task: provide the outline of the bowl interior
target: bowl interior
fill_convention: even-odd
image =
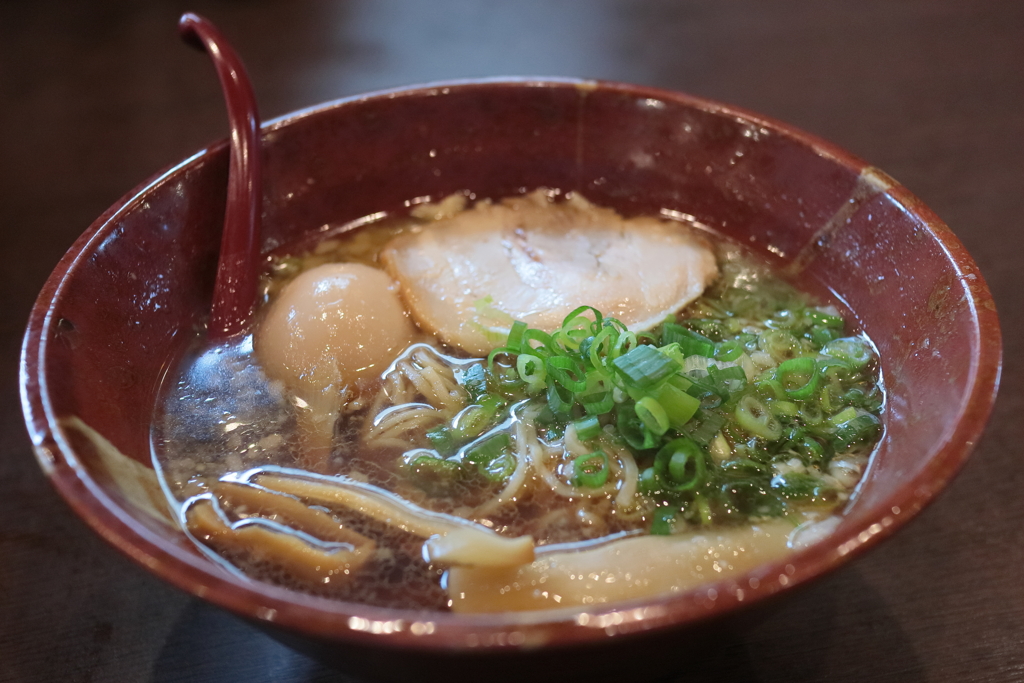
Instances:
[[[836,535],[787,562],[707,591],[638,603],[632,620],[648,627],[684,623],[754,601],[815,576],[890,533],[932,498],[962,463],[987,418],[998,377],[1000,354],[998,325],[989,292],[968,254],[942,223],[895,181],[825,142],[752,114],[676,94],[628,86],[569,81],[507,81],[441,85],[340,101],[268,124],[264,134],[264,250],[269,250],[377,212],[402,212],[411,198],[468,190],[480,197],[498,198],[543,186],[580,191],[590,200],[628,214],[684,214],[767,255],[805,288],[830,291],[844,301],[879,348],[888,396],[884,436],[861,488]],[[570,614],[470,619],[438,614],[436,630],[401,628],[375,633],[366,624],[396,619],[411,624],[422,617],[262,589],[228,574],[198,554],[170,522],[150,465],[149,421],[161,375],[202,325],[209,307],[225,200],[227,151],[221,142],[145,184],[97,220],[61,262],[37,301],[26,338],[22,379],[27,419],[41,461],[62,494],[89,523],[114,544],[168,580],[245,615],[324,637],[364,637],[430,646],[470,644],[514,629],[532,644],[603,639],[608,629],[592,629]]]

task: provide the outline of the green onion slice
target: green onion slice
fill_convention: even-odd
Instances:
[[[670,381],[651,392],[650,397],[656,400],[665,413],[670,426],[678,431],[683,429],[688,422],[694,417],[700,407],[700,400],[690,395],[685,391],[679,388]]]
[[[597,333],[593,338],[587,350],[587,357],[595,368],[601,368],[606,367],[607,359],[611,355],[611,351],[614,347],[618,337],[618,333],[613,326],[606,326]]]
[[[461,442],[476,436],[485,430],[495,419],[498,413],[505,404],[501,398],[492,394],[487,394],[480,398],[477,404],[469,406],[459,413],[455,419],[453,428],[455,439]]]
[[[466,389],[474,400],[487,393],[487,374],[485,366],[481,364],[470,365],[459,377],[457,373],[458,382]]]
[[[530,385],[540,386],[543,385],[547,376],[547,372],[544,361],[537,356],[530,354],[520,353],[516,360],[516,370],[521,379]]]
[[[584,320],[589,327],[592,326],[592,329],[601,329],[604,319],[602,313],[594,307],[586,305],[582,305],[570,312],[564,319],[562,324],[562,328],[570,327],[570,324],[574,324],[577,318]],[[582,314],[589,310],[594,316],[594,321],[585,318]]]
[[[609,465],[607,455],[601,450],[579,456],[573,460],[573,484],[581,487],[596,488],[601,487],[606,483],[609,473]]]
[[[680,370],[679,364],[652,346],[642,345],[634,348],[626,354],[614,359],[613,364],[615,368],[627,385],[642,390],[649,389]]]
[[[851,420],[858,416],[858,411],[852,407],[847,407],[835,415],[829,418],[829,422],[836,426],[838,426]]]
[[[846,363],[854,369],[860,369],[867,365],[873,358],[874,354],[868,343],[857,337],[845,337],[828,342],[821,350],[822,355],[830,356]]]
[[[659,508],[654,511],[650,529],[651,535],[668,535],[672,534],[676,519],[677,511],[672,508]]]
[[[844,325],[844,320],[840,317],[836,316],[813,309],[807,309],[806,315],[817,324],[831,328],[842,329]]]
[[[615,342],[609,355],[613,360],[630,351],[637,347],[638,343],[636,334],[627,329],[619,334]]]
[[[443,457],[447,457],[453,454],[456,449],[456,442],[452,431],[447,425],[442,425],[426,431],[426,436],[435,450]]]
[[[705,482],[707,476],[706,463],[703,451],[695,442],[686,437],[680,437],[671,441],[661,448],[655,456],[654,467],[655,473],[663,486],[669,490],[678,492],[694,490]]]
[[[553,413],[560,414],[570,414],[574,401],[574,397],[573,392],[566,389],[555,382],[549,382],[547,388],[546,394],[548,406]]]
[[[511,441],[510,435],[506,433],[499,433],[484,438],[468,446],[464,451],[464,458],[470,462],[477,464],[486,464],[498,457],[510,445]]]
[[[778,421],[759,399],[749,394],[742,397],[736,407],[734,415],[740,427],[756,436],[773,441],[779,439],[782,435],[782,427]]]
[[[653,467],[648,467],[641,471],[638,477],[638,488],[641,493],[654,493],[660,490],[661,486]]]
[[[409,465],[415,474],[421,475],[425,474],[432,475],[438,475],[446,477],[454,476],[459,468],[458,462],[447,460],[426,455],[422,455],[412,460]]]
[[[777,416],[790,417],[794,417],[798,415],[799,411],[799,406],[795,403],[785,400],[774,400],[769,402],[769,406],[772,412]]]
[[[781,362],[791,357],[797,353],[799,349],[799,344],[793,335],[786,331],[775,329],[771,329],[759,334],[758,343],[761,349],[772,357],[777,362]]]
[[[533,328],[528,328],[523,334],[521,349],[526,350],[531,350],[535,355],[544,356],[557,355],[563,353],[551,335],[541,330]],[[532,343],[537,341],[537,346]]]
[[[731,340],[720,343],[715,349],[714,354],[714,359],[727,362],[736,361],[745,351],[743,347],[736,341]]]
[[[874,415],[863,413],[837,427],[834,445],[837,452],[844,451],[854,444],[874,438],[877,434],[881,426],[880,421]]]
[[[670,344],[675,343],[679,345],[685,356],[697,355],[710,358],[715,356],[715,343],[707,337],[674,323],[667,323],[663,326],[662,339],[662,344]]]
[[[587,387],[585,368],[581,362],[565,355],[546,357],[545,362],[547,374],[553,380],[570,392],[581,392]]]
[[[800,357],[787,360],[780,364],[777,370],[777,377],[784,389],[786,396],[800,400],[811,398],[817,391],[819,383],[819,374],[815,359],[810,357]]]
[[[627,401],[618,405],[616,412],[616,425],[620,434],[633,449],[640,450],[652,449],[657,443],[655,436],[644,424],[637,415],[631,402]]]
[[[637,415],[647,428],[656,435],[661,436],[669,429],[670,425],[669,419],[665,410],[657,400],[651,396],[645,396],[635,403],[635,410]]]
[[[506,344],[506,347],[515,353],[519,353],[522,349],[523,338],[528,327],[527,323],[520,321],[515,321],[510,330]]]
[[[499,483],[508,479],[515,469],[517,463],[515,458],[511,453],[503,452],[496,457],[486,462],[482,462],[478,463],[478,470],[489,482]]]
[[[588,416],[573,423],[578,438],[582,441],[586,441],[594,438],[600,434],[602,430],[599,420],[596,416]]]
[[[729,420],[723,415],[715,411],[702,409],[697,411],[686,425],[683,430],[689,437],[702,446],[708,446]]]
[[[603,415],[608,413],[615,407],[613,390],[602,390],[604,391],[595,392],[577,396],[585,411],[590,415]]]

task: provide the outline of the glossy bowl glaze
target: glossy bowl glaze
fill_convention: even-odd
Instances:
[[[91,527],[142,566],[175,585],[311,648],[322,644],[351,670],[388,678],[441,666],[457,677],[512,678],[549,663],[581,675],[589,668],[613,675],[615,658],[592,656],[622,648],[648,652],[648,672],[671,664],[683,631],[756,604],[823,574],[887,537],[909,520],[945,486],[968,456],[989,415],[1000,373],[1001,341],[993,300],[975,264],[948,228],[903,187],[878,170],[817,138],[757,115],[677,93],[625,85],[574,80],[498,80],[430,85],[345,99],[282,118],[264,126],[263,250],[269,251],[322,230],[382,212],[404,212],[411,198],[471,190],[479,197],[499,198],[539,187],[575,190],[624,214],[686,215],[769,256],[797,282],[813,290],[829,290],[845,302],[879,348],[888,397],[883,440],[844,521],[832,537],[780,563],[689,593],[577,611],[475,616],[390,610],[305,596],[238,578],[203,557],[169,520],[150,463],[149,422],[162,373],[205,322],[215,273],[228,169],[226,143],[216,144],[141,185],[100,217],[64,256],[38,298],[25,336],[21,377],[25,415],[39,461],[60,493]],[[590,649],[588,656],[575,656],[566,649]]]

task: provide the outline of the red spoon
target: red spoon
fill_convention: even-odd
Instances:
[[[230,157],[227,198],[223,231],[209,326],[209,339],[216,341],[242,333],[248,329],[256,298],[262,197],[260,123],[253,89],[240,58],[218,29],[209,20],[192,13],[184,13],[179,22],[179,32],[186,42],[206,52],[213,61],[227,106],[230,126]]]

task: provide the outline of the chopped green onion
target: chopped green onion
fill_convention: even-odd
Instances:
[[[633,349],[626,354],[613,360],[613,365],[627,384],[641,390],[649,389],[668,377],[676,373],[681,369],[680,365],[651,345],[641,345]]]
[[[469,406],[459,413],[454,420],[454,433],[456,440],[461,441],[477,436],[487,428],[495,419],[499,411],[504,405],[504,401],[493,394],[489,394],[482,397],[477,404]]]
[[[700,445],[706,446],[712,441],[727,422],[727,418],[719,413],[709,410],[698,410],[693,417],[686,425],[684,430],[688,436]]]
[[[734,413],[738,424],[745,430],[757,436],[770,440],[778,440],[782,434],[781,425],[768,409],[755,397],[751,395],[745,395],[738,403]]]
[[[664,409],[656,399],[650,396],[645,396],[635,403],[635,410],[637,415],[648,429],[657,436],[660,436],[666,432],[670,426],[669,419]]]
[[[798,310],[783,309],[778,311],[773,315],[766,322],[769,327],[780,329],[790,329],[798,325],[802,317],[802,312]]]
[[[405,463],[403,468],[413,484],[431,495],[444,495],[459,478],[461,468],[459,462],[425,454],[413,457]]]
[[[784,506],[771,492],[754,480],[740,480],[723,484],[720,490],[727,503],[743,514],[758,514],[769,515],[781,512]]]
[[[808,357],[800,357],[784,361],[777,369],[777,377],[788,397],[801,400],[810,398],[816,393],[819,381],[819,376],[815,359]]]
[[[447,425],[442,425],[426,431],[426,436],[435,450],[443,457],[448,457],[454,453],[457,445],[451,429]]]
[[[756,477],[760,477],[771,472],[771,468],[768,466],[749,459],[736,459],[722,463],[721,470],[725,475],[734,478],[740,479]]]
[[[582,305],[571,312],[563,319],[562,328],[567,328],[579,318],[586,322],[588,326],[593,326],[593,329],[601,329],[604,319],[602,313],[594,307],[586,305]],[[593,312],[594,317],[594,321],[592,322],[581,315],[587,311]]]
[[[533,328],[529,328],[523,334],[521,349],[526,350],[530,350],[536,355],[545,356],[559,354],[561,350],[551,335],[541,330]],[[535,347],[531,342],[540,342]]]
[[[641,493],[653,493],[661,489],[653,467],[648,467],[641,471],[638,478],[638,488]]]
[[[478,463],[478,470],[488,480],[495,483],[503,482],[509,478],[515,469],[516,465],[516,460],[514,456],[507,452],[503,452],[496,457],[488,461]]]
[[[828,342],[821,350],[822,355],[830,356],[846,363],[854,369],[860,369],[867,365],[873,358],[874,354],[871,348],[863,339],[856,337],[845,337]]]
[[[794,446],[794,450],[800,455],[810,462],[816,462],[824,459],[826,454],[825,449],[819,441],[813,437],[807,436],[802,439],[799,443]]]
[[[693,418],[700,406],[700,400],[688,394],[670,381],[651,392],[650,397],[656,400],[665,413],[670,426],[678,431],[682,429]]]
[[[674,525],[675,524],[677,511],[671,508],[658,508],[653,513],[650,531],[651,535],[669,535],[673,533]]]
[[[729,340],[718,344],[714,353],[714,358],[721,361],[730,362],[737,360],[745,352],[743,347],[736,341]]]
[[[570,414],[574,400],[573,393],[555,382],[549,382],[547,388],[546,394],[548,406],[553,413],[560,414]]]
[[[728,391],[715,385],[714,380],[707,377],[701,379],[697,379],[696,371],[685,378],[692,384],[686,390],[687,393],[700,400],[702,408],[716,408],[729,399],[730,395]]]
[[[414,458],[409,465],[417,474],[433,474],[447,476],[453,476],[459,468],[458,462],[450,461],[445,459],[432,457],[427,455],[424,455]]]
[[[574,353],[578,352],[582,353],[581,349],[586,340],[591,338],[589,330],[589,325],[590,321],[581,317],[576,319],[588,324],[587,328],[574,327],[572,328],[563,328],[553,333],[552,338],[566,350]]]
[[[690,491],[703,484],[707,473],[704,453],[696,443],[687,437],[680,437],[669,442],[659,450],[655,457],[654,466],[655,473],[664,487],[672,491]]]
[[[808,309],[805,314],[817,324],[831,328],[842,329],[844,325],[844,320],[840,317],[836,316],[813,309]]]
[[[493,426],[509,416],[509,405],[528,399],[537,407],[537,435],[550,443],[563,438],[571,425],[580,441],[596,446],[605,433],[627,445],[639,464],[637,489],[653,507],[648,516],[652,533],[673,533],[679,526],[778,515],[812,504],[835,505],[838,494],[814,475],[775,473],[775,465],[797,456],[810,472],[825,471],[834,456],[876,436],[882,427],[876,416],[885,398],[875,376],[866,369],[876,356],[866,337],[844,337],[844,320],[818,309],[780,283],[749,290],[726,284],[725,292],[703,297],[688,310],[698,316],[681,322],[671,315],[653,332],[632,332],[620,321],[587,306],[577,307],[550,333],[509,318],[484,330],[507,329],[507,341],[483,362],[455,369],[455,375],[471,400],[452,422],[425,431],[424,446],[402,456],[402,471],[430,495],[452,495],[454,486],[467,486],[466,476],[496,484],[509,480],[519,463],[510,433]],[[569,481],[582,490],[608,487],[612,469],[609,455],[598,450],[570,460]],[[772,356],[774,367],[748,381],[752,355],[761,350]],[[491,300],[480,300],[476,308],[490,314]]]
[[[717,394],[723,398],[723,401],[727,401],[732,393],[737,393],[743,390],[746,386],[747,382],[746,375],[742,368],[735,366],[720,369],[718,366],[712,363],[708,367],[709,376]]]
[[[691,318],[686,321],[689,328],[694,330],[708,338],[713,340],[716,338],[721,339],[725,333],[724,329],[729,321],[724,321],[712,318]]]
[[[786,417],[795,417],[798,415],[799,409],[798,405],[790,401],[782,400],[774,400],[769,402],[769,406],[774,415]]]
[[[873,439],[877,434],[880,428],[880,421],[874,415],[863,413],[853,419],[840,425],[837,429],[834,444],[836,451],[841,452],[859,442]]]
[[[513,323],[509,333],[506,345],[513,353],[518,353],[522,350],[522,346],[524,334],[528,328],[527,323],[518,320]]]
[[[677,324],[667,323],[663,326],[662,337],[662,345],[677,343],[685,356],[696,355],[708,358],[715,357],[715,343],[706,337]]]
[[[813,404],[805,404],[799,408],[798,417],[807,425],[811,425],[812,426],[820,424],[824,418],[820,406]]]
[[[497,457],[510,445],[511,441],[509,434],[505,433],[498,433],[474,443],[464,449],[464,456],[466,460],[475,464],[483,464],[488,463]]]
[[[827,327],[818,325],[813,327],[809,334],[811,340],[818,348],[822,347],[831,341],[837,338],[839,333],[834,329]]]
[[[606,482],[609,474],[609,465],[607,455],[602,451],[596,451],[588,454],[579,456],[573,460],[573,483],[577,486],[592,488],[602,487]]]
[[[657,441],[653,433],[648,429],[637,415],[631,402],[625,402],[619,404],[616,410],[616,425],[620,434],[632,448],[639,450],[648,450],[657,445]]]
[[[531,354],[520,353],[516,360],[516,370],[521,379],[529,385],[540,386],[544,384],[547,374],[544,361],[540,358]]]
[[[790,472],[785,474],[773,477],[770,483],[771,488],[786,498],[799,500],[820,499],[835,493],[820,480],[808,474]]]
[[[611,411],[615,404],[612,390],[605,390],[577,396],[585,411],[590,415],[603,415]]]
[[[771,329],[759,334],[758,343],[761,350],[767,353],[777,362],[781,362],[790,358],[797,354],[799,350],[799,344],[795,337],[788,332],[776,329]]]
[[[595,368],[600,368],[605,367],[606,361],[605,359],[610,357],[612,348],[614,348],[618,335],[614,327],[610,326],[606,326],[599,332],[594,337],[587,350],[586,356]]]
[[[590,416],[576,421],[573,424],[578,438],[582,441],[586,441],[594,438],[601,433],[601,426],[597,416]]]
[[[626,330],[620,333],[613,346],[610,355],[613,360],[627,353],[636,348],[638,343],[636,334],[628,330]]]
[[[832,425],[838,426],[857,417],[858,411],[852,407],[848,407],[828,419]]]
[[[474,400],[487,393],[487,375],[485,366],[482,364],[475,364],[470,366],[463,372],[459,378],[459,382],[467,391]]]
[[[768,370],[766,374],[770,374],[768,378],[759,378],[755,380],[754,385],[760,395],[767,398],[784,399],[788,397],[784,388],[779,381],[771,377],[772,371]]]
[[[545,366],[549,377],[570,392],[578,392],[586,389],[586,374],[582,363],[568,356],[553,356],[545,359]]]

